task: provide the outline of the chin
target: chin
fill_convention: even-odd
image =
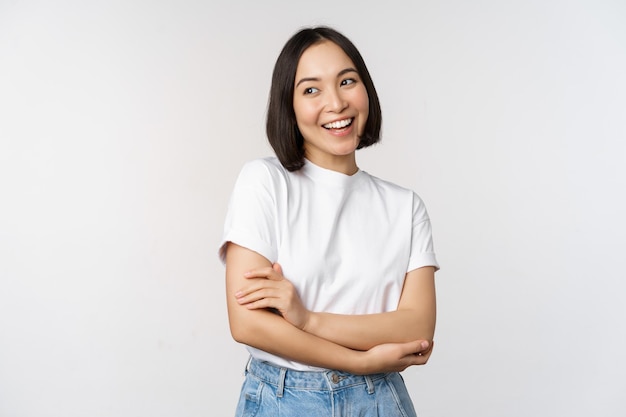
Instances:
[[[352,144],[348,146],[345,146],[334,148],[332,152],[333,153],[338,156],[347,156],[353,154],[357,149],[357,147],[358,143],[356,144]]]

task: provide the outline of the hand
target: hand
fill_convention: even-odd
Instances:
[[[238,291],[235,295],[239,304],[246,306],[249,309],[276,309],[288,322],[302,330],[306,325],[310,316],[310,312],[304,307],[300,298],[293,284],[283,276],[282,267],[276,262],[271,268],[267,267],[247,272],[244,276],[249,280],[249,285]]]
[[[418,340],[405,343],[389,343],[376,346],[362,353],[363,357],[361,361],[362,367],[358,373],[365,374],[383,372],[400,372],[410,366],[426,364],[432,352],[434,342],[430,342],[423,340]]]

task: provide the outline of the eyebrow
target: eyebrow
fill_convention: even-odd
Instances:
[[[320,79],[316,77],[307,77],[300,79],[297,83],[295,87],[297,88],[301,83],[311,81],[320,81]],[[342,70],[337,74],[337,77],[341,77],[343,75],[347,73],[353,72],[357,72],[355,68],[350,67]]]

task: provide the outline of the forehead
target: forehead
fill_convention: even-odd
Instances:
[[[307,76],[321,77],[328,74],[336,76],[338,72],[346,68],[354,68],[354,64],[345,52],[338,45],[333,42],[326,40],[312,45],[305,50],[299,60],[296,72],[296,78]]]

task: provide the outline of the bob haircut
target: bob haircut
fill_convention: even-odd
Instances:
[[[369,103],[369,113],[364,130],[357,149],[371,146],[379,141],[382,121],[382,115],[378,96],[369,72],[361,55],[352,42],[342,34],[332,28],[323,26],[302,29],[290,38],[284,46],[277,59],[273,73],[268,105],[266,128],[266,132],[269,142],[282,165],[289,171],[296,171],[304,166],[304,139],[297,125],[293,103],[293,99],[295,87],[295,75],[300,58],[306,49],[313,45],[326,41],[332,42],[339,46],[353,62],[367,92]]]

